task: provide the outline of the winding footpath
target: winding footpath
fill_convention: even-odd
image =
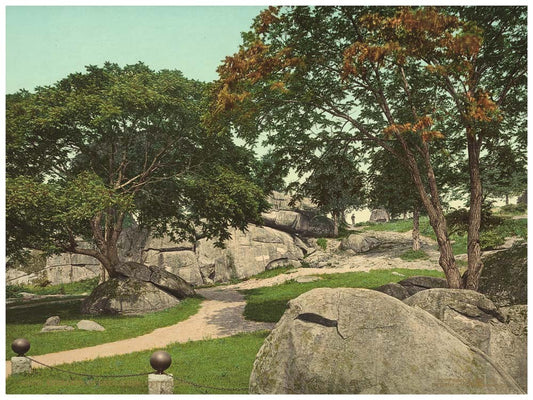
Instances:
[[[374,269],[406,268],[413,269],[439,269],[438,264],[433,260],[429,261],[405,262],[388,252],[384,253],[337,258],[336,267],[316,268],[302,268],[266,279],[251,279],[232,285],[196,289],[198,293],[206,299],[202,302],[198,312],[186,320],[170,326],[156,329],[148,334],[128,339],[82,348],[30,357],[37,361],[52,366],[90,360],[103,357],[108,357],[142,351],[163,348],[171,344],[184,342],[227,337],[239,333],[273,329],[275,323],[264,323],[245,320],[243,314],[246,303],[242,294],[237,291],[241,290],[278,285],[288,280],[297,279],[303,276],[362,271],[367,271]],[[11,374],[11,362],[6,360],[6,377]],[[39,364],[33,363],[32,368],[43,368]]]

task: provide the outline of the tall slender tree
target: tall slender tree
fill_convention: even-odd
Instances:
[[[251,31],[243,35],[244,42],[238,53],[226,59],[219,69],[220,78],[214,89],[209,122],[211,130],[234,129],[244,137],[257,137],[260,132],[271,132],[269,142],[281,148],[287,144],[304,146],[311,141],[352,143],[369,141],[381,146],[397,158],[399,167],[407,169],[435,232],[440,252],[439,262],[445,273],[450,287],[476,289],[482,264],[479,255],[479,196],[481,192],[479,168],[479,150],[485,136],[478,129],[500,123],[505,119],[498,101],[491,98],[495,87],[488,78],[485,85],[479,85],[478,70],[480,55],[489,55],[497,49],[503,59],[509,42],[498,43],[495,36],[485,35],[483,30],[461,13],[462,9],[338,7],[292,7],[281,9],[271,7],[258,16]],[[458,153],[446,152],[451,157],[468,154],[471,188],[471,217],[469,233],[469,270],[463,279],[456,264],[449,238],[433,161],[436,153],[443,154],[454,141],[466,147]],[[522,55],[512,54],[518,68],[506,66],[504,94],[520,86],[524,76]],[[515,22],[523,26],[525,10],[516,8]],[[505,19],[496,12],[493,23],[497,24]],[[523,29],[513,29],[523,38]]]

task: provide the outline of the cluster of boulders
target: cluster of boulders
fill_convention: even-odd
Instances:
[[[61,325],[60,316],[52,316],[47,319],[41,331],[42,333],[47,332],[72,331],[76,328],[68,325]],[[81,330],[90,331],[105,331],[105,328],[99,324],[93,321],[87,320],[80,320],[76,325],[77,329]]]
[[[250,379],[250,392],[276,394],[424,394],[524,393],[527,389],[526,335],[519,329],[510,327],[509,317],[503,316],[489,299],[479,293],[465,290],[431,289],[419,292],[402,301],[378,291],[347,288],[320,288],[308,292],[291,301],[288,309],[264,343],[257,356]],[[527,320],[514,321],[519,326]],[[521,320],[522,316],[514,314],[516,319]]]
[[[376,290],[341,288],[337,289],[322,288],[310,291],[291,301],[286,312],[265,341],[256,358],[250,380],[250,393],[291,394],[482,394],[490,393],[521,394],[527,391],[527,247],[524,243],[486,258],[479,292],[467,290],[448,289],[445,279],[430,277],[412,277],[382,286]]]
[[[135,224],[122,232],[118,245],[120,259],[163,268],[195,286],[246,278],[279,266],[288,265],[298,266],[305,255],[312,250],[304,238],[313,237],[331,236],[333,232],[333,222],[324,216],[320,216],[315,206],[305,199],[293,206],[289,204],[290,196],[274,191],[269,200],[272,205],[270,212],[263,214],[264,226],[249,225],[245,232],[235,229],[230,230],[231,238],[224,243],[225,248],[215,247],[215,240],[201,239],[194,243],[187,242],[177,243],[171,241],[169,237],[156,237],[146,230],[141,229]],[[69,283],[102,275],[103,269],[95,258],[82,255],[65,253],[47,258],[45,267],[41,272],[28,274],[21,271],[11,269],[6,272],[6,279],[9,284],[24,284],[44,279],[51,284]],[[90,244],[82,242],[82,247]]]

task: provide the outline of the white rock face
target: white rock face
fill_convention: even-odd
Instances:
[[[289,264],[297,266],[308,249],[306,244],[299,238],[288,233],[268,227],[261,227],[250,224],[245,234],[238,229],[231,230],[232,238],[225,242],[225,249],[214,247],[214,241],[202,239],[195,246],[191,243],[173,243],[168,237],[156,238],[138,229],[126,229],[118,245],[123,260],[158,266],[180,277],[192,285],[200,285],[208,283],[228,281],[233,278],[246,278],[266,270]],[[49,258],[44,272],[52,284],[62,284],[92,278],[101,274],[102,268],[98,262],[90,257],[65,253]],[[40,277],[37,273],[28,275],[20,271],[9,270],[7,274],[9,284],[28,283]]]
[[[472,346],[431,314],[418,308],[409,306],[394,298],[373,290],[344,288],[321,288],[309,291],[289,302],[289,308],[265,341],[256,358],[250,380],[249,391],[253,394],[423,394],[524,393],[512,378],[480,350]]]
[[[192,244],[177,244],[149,238],[146,243],[145,248],[150,250],[144,252],[144,257],[141,262],[148,265],[157,265],[179,276],[186,281],[194,285],[198,285],[206,283],[228,281],[233,278],[245,278],[275,267],[286,264],[297,263],[304,255],[303,250],[295,244],[293,237],[287,233],[270,228],[249,225],[248,230],[244,233],[236,229],[231,232],[232,238],[224,243],[226,247],[222,249],[214,246],[214,241],[203,239],[198,242],[195,250]],[[172,251],[178,247],[186,248],[190,246],[191,250]]]

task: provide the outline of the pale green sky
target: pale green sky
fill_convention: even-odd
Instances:
[[[71,73],[84,71],[86,64],[101,65],[106,61],[115,62],[122,66],[142,61],[153,69],[179,69],[189,78],[210,81],[216,79],[216,68],[224,57],[237,51],[241,42],[240,33],[250,27],[252,20],[264,7],[256,6],[158,6],[113,6],[80,7],[76,6],[7,6],[6,11],[6,93],[12,93],[23,88],[32,90],[36,87],[54,83]]]

